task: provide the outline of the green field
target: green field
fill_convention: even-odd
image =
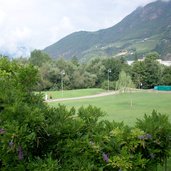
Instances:
[[[105,90],[97,88],[93,88],[89,89],[84,89],[68,90],[64,90],[63,92],[61,91],[44,91],[40,93],[43,93],[44,95],[47,94],[49,98],[51,95],[52,97],[52,99],[63,98],[79,97],[83,96],[92,95],[98,94],[104,92],[105,92]]]
[[[108,96],[95,98],[91,99],[87,99],[68,101],[60,102],[60,103],[65,105],[69,108],[73,106],[77,109],[82,106],[86,106],[91,105],[96,106],[100,108],[104,111],[106,112],[106,117],[105,115],[104,119],[118,121],[116,122],[124,121],[125,124],[132,125],[136,122],[136,118],[142,118],[145,113],[147,114],[151,114],[152,110],[156,110],[161,113],[170,115],[169,116],[170,121],[171,119],[171,94],[164,93],[150,92],[139,92],[135,93],[127,93]],[[59,102],[52,102],[48,104],[51,106],[58,106]]]
[[[60,102],[60,104],[64,104],[65,105],[69,108],[73,106],[77,109],[82,106],[86,106],[91,105],[96,106],[102,109],[106,114],[103,119],[106,119],[111,121],[114,120],[118,122],[122,121],[126,124],[132,126],[136,123],[136,118],[143,118],[144,113],[149,114],[151,114],[152,110],[156,110],[161,113],[166,114],[169,116],[170,122],[171,120],[171,93],[153,92],[137,92],[135,93],[127,93],[108,96],[95,98],[91,99],[87,99],[68,101]],[[168,170],[171,170],[171,158],[169,158],[167,166]],[[59,102],[52,102],[48,104],[55,107],[58,106]],[[159,166],[158,167],[158,171],[163,171],[165,167]],[[81,91],[79,91],[80,95],[81,97]],[[82,92],[85,93],[86,89]],[[69,91],[68,92],[70,95]]]

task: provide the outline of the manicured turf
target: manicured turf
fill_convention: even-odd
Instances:
[[[77,109],[82,106],[86,106],[91,105],[96,106],[100,108],[104,111],[106,112],[106,116],[102,119],[113,120],[114,120],[118,122],[122,121],[126,124],[130,125],[134,125],[136,118],[142,118],[145,113],[150,114],[151,114],[152,110],[156,110],[161,113],[168,114],[169,116],[170,121],[171,119],[171,94],[162,93],[150,92],[139,92],[135,93],[127,93],[96,98],[90,99],[86,99],[60,102],[61,104],[65,104],[68,108],[73,106]],[[57,106],[59,102],[53,102],[48,104],[51,106]]]
[[[89,89],[85,89],[69,90],[64,90],[62,94],[62,91],[44,91],[40,93],[47,94],[50,99],[50,97],[51,95],[53,99],[60,98],[65,98],[78,97],[97,94],[104,92],[105,92],[105,90],[97,88],[93,88]]]
[[[136,93],[129,93],[113,95],[112,96],[100,97],[97,98],[71,101],[60,102],[61,104],[65,104],[68,108],[75,106],[77,109],[82,106],[87,106],[91,104],[100,108],[104,111],[106,112],[106,116],[102,119],[106,119],[111,121],[114,120],[120,122],[120,121],[124,121],[124,123],[129,125],[132,126],[136,123],[136,118],[143,118],[144,114],[151,114],[152,110],[156,110],[161,113],[166,114],[169,116],[170,122],[171,120],[171,94],[167,93],[147,92],[138,92]],[[171,158],[169,158],[167,166],[168,170],[171,170]],[[52,102],[54,103],[49,103],[50,106],[58,106],[59,102]],[[163,171],[165,167],[159,166],[158,167],[158,171]]]

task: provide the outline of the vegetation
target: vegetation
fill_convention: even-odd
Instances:
[[[73,58],[71,61],[67,61],[62,58],[58,60],[48,60],[50,59],[43,56],[47,56],[43,52],[39,53],[37,57],[37,59],[33,52],[28,62],[38,67],[39,73],[39,81],[37,86],[35,90],[39,91],[44,90],[59,90],[62,88],[61,85],[62,83],[64,89],[77,89],[97,87],[102,87],[106,88],[105,84],[104,84],[108,79],[108,69],[112,70],[111,71],[109,78],[110,81],[117,81],[119,74],[121,70],[128,71],[129,67],[122,59],[118,60],[112,58],[106,59],[95,59],[91,61],[88,63],[79,63],[77,59]],[[41,56],[44,60],[47,59],[41,64],[40,65],[40,60]],[[112,88],[115,89],[115,87],[111,85]],[[18,62],[21,63],[20,59]]]
[[[171,67],[167,67],[160,64],[155,60],[159,57],[158,53],[147,53],[144,61],[137,61],[139,55],[154,49],[161,54],[167,56],[170,51],[170,21],[170,2],[157,1],[135,11],[115,26],[105,30],[101,30],[97,32],[80,32],[74,33],[59,41],[58,43],[47,48],[46,51],[54,56],[56,55],[56,48],[60,55],[66,53],[71,61],[66,61],[62,57],[57,60],[53,59],[46,53],[39,50],[34,50],[29,59],[19,58],[12,61],[6,57],[0,56],[0,170],[5,171],[68,171],[72,170],[87,171],[155,171],[162,168],[166,171],[171,168],[168,162],[171,158],[171,115],[165,115],[171,113],[170,104],[171,97],[170,94],[160,93],[155,93],[143,91],[135,93],[128,92],[126,91],[133,87],[141,89],[150,89],[157,85],[171,85]],[[43,91],[51,98],[80,96],[93,94],[96,92],[103,92],[102,87],[103,89],[122,90],[119,92],[127,92],[105,97],[100,97],[96,99],[77,100],[76,102],[67,101],[60,104],[52,103],[51,106],[44,102],[44,94],[34,92]],[[134,57],[136,59],[132,66],[129,66],[121,56],[117,58],[95,58],[85,62],[80,63],[76,56],[86,58],[94,57],[98,56],[119,56],[118,54],[126,53],[128,58]],[[59,95],[53,90],[62,90],[66,92]],[[146,47],[141,44],[146,41]]]
[[[56,59],[62,56],[66,59],[70,59],[75,55],[80,61],[84,61],[93,57],[97,57],[102,56],[106,57],[117,56],[122,52],[126,52],[125,55],[130,59],[134,59],[135,53],[139,58],[154,50],[160,54],[163,59],[170,59],[171,55],[171,45],[170,47],[171,41],[170,42],[171,35],[170,26],[171,14],[170,10],[171,6],[171,2],[169,1],[166,2],[162,1],[155,1],[143,7],[138,8],[131,13],[127,16],[120,22],[112,27],[93,32],[89,32],[83,31],[73,33],[65,37],[54,44],[44,49],[50,56]]]
[[[47,80],[51,86],[59,86],[61,80],[58,82],[56,78],[61,78],[55,75],[65,69],[64,81],[68,80],[67,87],[71,86],[70,82],[73,78],[71,73],[77,72],[77,80],[79,85],[84,87],[89,87],[89,85],[101,85],[102,80],[106,81],[104,76],[108,75],[111,81],[121,81],[126,72],[131,75],[124,77],[131,81],[132,69],[121,60],[109,59],[91,61],[88,65],[80,64],[75,60],[67,62],[62,59],[56,62],[50,60],[45,57],[46,63],[39,64],[35,64],[36,56],[34,56],[34,60],[26,61],[20,60],[11,61],[5,57],[0,57],[0,152],[0,170],[6,171],[9,170],[31,170],[36,171],[43,170],[47,170],[51,171],[60,170],[64,171],[73,170],[93,171],[98,170],[109,171],[128,170],[136,171],[155,170],[161,165],[167,166],[167,161],[170,156],[171,145],[170,141],[171,133],[171,124],[167,115],[161,114],[154,110],[151,115],[145,115],[144,118],[139,118],[134,126],[128,126],[121,122],[103,120],[104,114],[100,108],[89,106],[85,107],[81,107],[77,110],[73,107],[69,109],[62,105],[59,105],[55,108],[49,107],[44,101],[41,94],[33,92],[45,84],[43,81]],[[155,64],[154,71],[168,71],[159,67],[152,55],[146,59]],[[147,73],[144,66],[140,73]],[[119,96],[111,96],[107,98],[116,97],[119,104]],[[94,82],[90,79],[94,73]],[[156,77],[152,77],[152,81],[156,81]],[[111,76],[108,71],[109,67],[111,70]],[[44,70],[47,66],[53,66]],[[95,74],[99,74],[100,80]],[[107,101],[103,99],[103,105]],[[39,52],[39,59],[42,54]],[[145,66],[146,61],[141,65]],[[92,69],[89,65],[95,66]],[[140,78],[144,76],[140,74]],[[132,93],[131,96],[136,95]],[[100,68],[101,72],[97,69]]]
[[[171,98],[171,94],[163,93],[150,92],[146,92],[142,91],[143,92],[136,92],[122,93],[114,95],[89,99],[82,99],[74,101],[73,100],[60,102],[60,104],[67,106],[68,109],[74,107],[78,109],[83,106],[83,107],[87,107],[90,105],[96,106],[96,107],[100,108],[107,114],[101,118],[107,120],[111,121],[113,120],[117,122],[121,122],[123,121],[126,125],[133,126],[134,126],[137,118],[142,118],[144,114],[144,113],[149,114],[150,114],[152,110],[156,110],[161,113],[167,113],[169,117],[169,121],[171,121],[171,109],[170,104]],[[59,102],[52,102],[47,104],[51,105],[49,106],[57,107]]]
[[[37,94],[33,93],[34,87],[37,81],[37,70],[31,65],[20,65],[13,61],[10,61],[6,58],[1,58],[0,61],[0,133],[0,169],[5,171],[10,170],[45,170],[53,171],[58,170],[66,171],[71,170],[85,170],[89,171],[94,170],[102,170],[106,171],[115,170],[130,170],[134,171],[145,170],[151,170],[156,169],[157,165],[164,165],[170,156],[170,141],[171,125],[167,116],[153,111],[151,116],[144,116],[144,119],[139,119],[134,127],[129,127],[121,123],[111,122],[98,119],[105,114],[98,108],[90,106],[85,108],[81,106],[76,115],[76,111],[73,107],[68,111],[65,106],[60,105],[56,108],[50,108],[44,103],[42,97]],[[155,129],[159,127],[161,129]]]
[[[121,90],[122,92],[126,92],[128,88],[135,88],[135,86],[132,80],[130,79],[132,78],[123,71],[120,72],[122,73],[120,73],[118,81],[116,83],[116,90]]]
[[[67,61],[62,58],[55,60],[50,59],[44,52],[38,51],[34,51],[31,55],[30,60],[17,59],[16,62],[22,64],[31,64],[37,67],[39,75],[39,80],[37,85],[35,88],[36,91],[45,91],[49,90],[51,91],[64,89],[65,90],[75,89],[94,88],[102,88],[107,90],[108,88],[113,90],[118,89],[119,77],[122,75],[120,79],[123,85],[123,80],[127,85],[123,86],[132,87],[150,89],[157,85],[171,85],[170,79],[171,75],[170,69],[171,67],[164,66],[160,64],[155,60],[159,58],[158,53],[154,52],[147,54],[144,61],[135,61],[130,67],[123,58],[118,59],[112,58],[97,58],[90,61],[86,63],[80,63],[77,58],[73,58],[69,61]],[[42,57],[43,61],[41,63],[40,60]]]
[[[156,53],[151,53],[147,55],[144,61],[141,62],[140,60],[138,63],[138,61],[134,63],[132,70],[133,81],[136,82],[137,86],[141,86],[141,88],[154,88],[155,85],[159,85],[162,81],[161,82],[162,69],[162,65],[161,65],[155,60],[158,58],[158,54]],[[165,82],[164,84],[166,84]]]

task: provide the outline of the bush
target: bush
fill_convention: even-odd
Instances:
[[[86,108],[82,107],[77,111],[72,107],[69,111],[65,106],[60,105],[56,108],[51,108],[46,105],[40,95],[32,93],[37,78],[36,71],[32,66],[19,66],[5,59],[0,59],[0,139],[0,170],[6,171],[25,170],[41,170],[54,171],[59,170],[66,171],[70,170],[89,171],[110,171],[127,170],[131,171],[152,170],[158,164],[163,164],[170,155],[171,139],[171,126],[167,116],[153,111],[152,116],[145,115],[143,120],[138,120],[134,128],[126,126],[122,123],[104,121],[99,118],[105,114],[99,108],[90,106]],[[29,83],[30,73],[32,77]]]
[[[158,163],[160,163],[162,166],[170,156],[171,144],[171,123],[170,123],[167,115],[164,115],[160,113],[157,113],[155,110],[151,113],[153,114],[149,116],[145,114],[143,120],[138,119],[136,124],[136,128],[137,127],[151,135],[153,141],[149,144],[148,149],[149,156],[152,156],[151,162],[152,161],[157,164]]]
[[[115,90],[116,86],[116,82],[114,81],[110,81],[109,84],[109,88],[108,85],[108,81],[104,81],[101,85],[101,88],[107,90],[108,90],[108,88],[111,90]]]

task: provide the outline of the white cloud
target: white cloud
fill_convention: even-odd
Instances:
[[[0,0],[0,52],[7,51],[11,53],[11,54],[22,55],[23,51],[24,51],[23,47],[27,47],[27,52],[29,48],[30,49],[39,48],[41,49],[55,42],[61,38],[75,31],[83,30],[94,31],[100,29],[106,28],[112,26],[121,20],[125,16],[127,15],[140,5],[144,5],[155,0],[152,0],[110,0],[72,0],[72,2],[68,0],[11,0]]]
[[[0,10],[0,27],[3,23],[5,18],[5,12],[2,10]]]

